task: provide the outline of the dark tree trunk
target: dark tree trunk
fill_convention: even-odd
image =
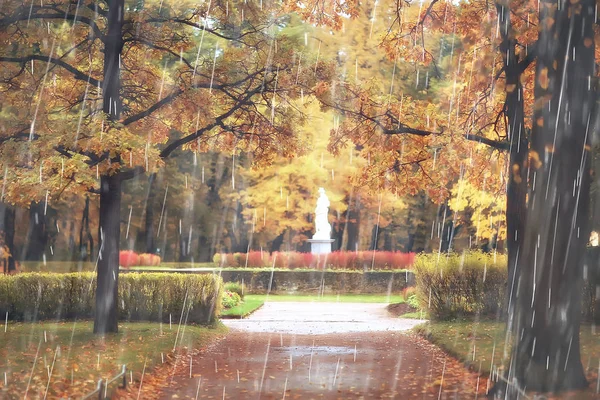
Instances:
[[[94,244],[92,235],[90,230],[89,223],[89,207],[90,201],[89,196],[86,196],[85,204],[83,212],[80,230],[79,235],[79,259],[83,261],[91,261],[94,249]]]
[[[375,224],[372,229],[369,250],[374,251],[378,250],[379,229],[379,224]]]
[[[46,217],[44,214],[44,210],[45,206],[44,203],[36,203],[32,202],[29,211],[29,224],[24,251],[25,252],[24,259],[27,260],[37,261],[42,260],[45,248],[47,247],[48,239],[48,233],[46,225]]]
[[[15,258],[16,250],[14,246],[15,226],[15,211],[13,207],[4,204],[0,204],[0,231],[3,235],[2,242],[1,244],[5,246],[9,253],[8,257],[6,259],[1,261],[6,263],[4,271],[9,273],[16,270],[16,265]]]
[[[590,141],[592,135],[588,130],[594,106],[594,94],[589,85],[594,73],[594,3],[590,0],[575,2],[561,1],[558,8],[553,0],[542,0],[540,7],[540,30],[534,98],[541,103],[535,109],[529,161],[532,186],[528,196],[528,209],[523,247],[518,262],[514,317],[514,342],[508,379],[526,390],[549,392],[587,387],[587,383],[580,357],[579,330],[581,316],[582,268],[586,245],[589,237]],[[516,398],[516,392],[507,397]]]
[[[385,228],[387,229],[383,229],[383,235],[384,241],[383,250],[386,251],[393,251],[392,246],[392,236],[390,227]]]
[[[509,9],[497,1],[496,6],[500,21],[499,23],[502,39],[500,48],[505,64],[506,88],[505,112],[508,119],[508,135],[510,142],[510,149],[506,204],[506,223],[507,229],[506,242],[508,257],[507,313],[514,304],[516,268],[519,254],[522,248],[525,229],[525,223],[527,211],[527,171],[526,162],[528,153],[529,133],[525,128],[523,90],[520,77],[522,73],[516,54],[517,45],[515,36],[511,34],[512,28]]]
[[[96,304],[96,311],[94,323],[94,333],[101,334],[117,332],[119,259],[120,239],[121,176],[118,174],[101,176],[100,189],[100,231],[101,248],[97,271]],[[123,44],[122,32],[124,16],[124,0],[113,0],[108,3],[107,24],[107,35],[105,36],[103,76],[103,111],[111,121],[119,121],[122,106],[121,96],[120,63],[120,56]],[[114,162],[121,162],[118,158]]]
[[[283,243],[286,232],[285,230],[275,238],[271,244],[270,251],[271,253],[280,251],[280,248]]]
[[[120,226],[121,186],[121,179],[119,174],[101,177],[100,192],[100,256],[97,269],[96,310],[94,324],[94,333],[103,334],[109,332],[118,332],[118,327],[117,323],[118,313],[117,299],[118,293],[119,260]]]
[[[413,250],[415,239],[415,235],[414,233],[410,233],[409,232],[408,237],[405,247],[404,245],[404,251],[407,252],[412,252]]]
[[[152,172],[148,179],[148,189],[145,207],[145,218],[143,235],[144,245],[144,253],[154,254],[156,251],[155,239],[154,224],[154,209],[156,193],[156,184],[157,174]]]

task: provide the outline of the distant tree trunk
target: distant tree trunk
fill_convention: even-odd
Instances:
[[[46,249],[48,241],[48,233],[46,225],[46,218],[44,214],[44,210],[45,206],[44,203],[40,203],[32,202],[29,209],[29,226],[26,238],[25,251],[24,259],[29,260],[38,261],[43,258],[44,250]]]
[[[90,230],[89,223],[89,205],[90,201],[89,196],[86,196],[85,204],[83,212],[80,230],[79,235],[79,259],[83,261],[91,261],[94,249],[93,237]]]
[[[374,251],[378,250],[377,249],[377,242],[378,230],[379,228],[377,224],[375,224],[372,228],[370,238],[369,250]]]
[[[15,226],[15,211],[13,207],[5,204],[0,204],[0,230],[3,234],[3,244],[7,249],[10,254],[7,258],[6,263],[6,269],[9,273],[16,270],[16,265],[15,258],[16,250],[14,246]]]
[[[120,234],[121,180],[120,172],[112,175],[102,175],[100,181],[100,225],[101,249],[97,270],[96,305],[94,324],[94,333],[101,334],[118,332],[117,316],[118,318],[118,289]],[[104,40],[103,91],[103,112],[113,121],[119,121],[122,107],[121,94],[120,59],[123,43],[124,0],[113,0],[108,2],[107,21],[107,33]],[[121,162],[117,158],[114,162]]]
[[[532,184],[528,197],[528,209],[523,247],[518,260],[514,317],[514,342],[508,380],[528,390],[551,392],[583,388],[587,386],[580,356],[579,329],[581,317],[582,265],[589,234],[590,142],[589,122],[594,112],[594,92],[589,86],[594,74],[594,2],[590,0],[575,2],[562,2],[559,8],[553,0],[542,0],[540,7],[540,27],[534,96],[541,106],[535,108],[529,162]],[[506,398],[517,398],[517,394],[513,392]]]
[[[392,236],[390,227],[389,226],[384,229],[383,230],[383,237],[384,241],[383,248],[384,251],[393,251],[392,246]]]
[[[271,244],[270,251],[271,253],[275,252],[280,251],[280,248],[284,241],[285,235],[287,230],[285,230],[280,234],[273,240]]]
[[[154,222],[154,211],[156,192],[156,184],[157,174],[152,172],[148,179],[148,187],[147,196],[145,204],[145,214],[143,235],[144,245],[144,252],[147,253],[152,254],[156,253]]]

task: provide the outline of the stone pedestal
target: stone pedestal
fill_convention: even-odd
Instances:
[[[308,239],[307,241],[312,244],[311,245],[311,253],[314,254],[326,254],[331,253],[332,249],[332,243],[336,240],[334,239]]]

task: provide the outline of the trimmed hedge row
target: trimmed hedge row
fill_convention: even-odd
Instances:
[[[405,269],[411,266],[415,259],[415,253],[376,251],[337,251],[327,254],[318,254],[295,252],[276,252],[272,253],[257,251],[252,251],[247,253],[235,253],[231,254],[221,253],[214,254],[213,261],[217,266],[227,268],[268,268],[287,269],[291,270],[313,268],[332,270],[353,270],[357,271],[380,270],[398,270]]]
[[[461,316],[479,314],[494,315],[503,307],[507,277],[507,259],[505,255],[492,255],[479,252],[470,252],[461,254],[441,254],[419,255],[414,265],[418,296],[423,308],[428,309],[431,317],[439,319],[445,319]]]
[[[379,293],[398,292],[409,286],[414,284],[414,274],[409,271],[380,271],[368,272],[346,271],[322,271],[312,270],[284,271],[280,270],[270,271],[225,270],[220,272],[221,276],[225,282],[243,282],[248,291],[253,293],[282,292],[316,293],[320,291],[324,293]]]
[[[496,316],[504,309],[507,281],[507,255],[494,255],[474,251],[462,254],[439,255],[435,254],[429,255],[422,254],[417,257],[414,267],[416,279],[418,298],[423,308],[428,310],[431,317],[437,319],[449,319],[459,316],[471,316],[475,315]],[[582,319],[589,321],[600,321],[600,248],[588,249],[586,257],[586,270],[582,295]]]
[[[164,273],[146,273],[142,274],[119,274],[119,319],[130,321],[161,321],[168,322],[171,317],[173,321],[178,321],[181,316],[189,322],[200,323],[212,323],[220,312],[223,287],[221,278],[212,274],[195,275]],[[88,319],[94,317],[96,277],[94,272],[61,274],[25,273],[14,275],[0,275],[0,314],[3,319],[7,311],[9,320],[30,321],[53,319]]]

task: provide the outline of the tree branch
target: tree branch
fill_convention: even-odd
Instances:
[[[241,99],[229,110],[223,114],[215,118],[214,122],[205,126],[204,127],[189,135],[174,141],[167,145],[160,153],[160,158],[165,158],[169,157],[171,153],[181,146],[190,142],[198,138],[207,132],[218,126],[224,126],[223,121],[232,115],[245,104],[255,95],[261,92],[263,85],[261,84],[251,91],[247,93],[245,97]]]
[[[88,82],[96,86],[102,86],[102,81],[96,79],[86,74],[60,59],[42,55],[29,55],[22,57],[0,57],[0,62],[26,63],[32,60],[36,60],[48,62],[52,63],[59,66],[72,73],[76,79]]]
[[[468,140],[473,141],[487,145],[498,150],[506,151],[510,150],[510,143],[506,141],[498,141],[481,136],[474,134],[467,134],[463,136]]]
[[[0,19],[0,27],[6,27],[13,23],[21,21],[27,21],[35,19],[61,19],[76,22],[81,22],[89,26],[94,32],[95,36],[104,42],[104,36],[96,24],[91,18],[80,15],[68,14],[58,9],[52,8],[50,9],[57,11],[50,13],[31,13],[29,8],[22,7],[21,10],[10,16]],[[32,10],[46,10],[48,8],[36,6]]]

